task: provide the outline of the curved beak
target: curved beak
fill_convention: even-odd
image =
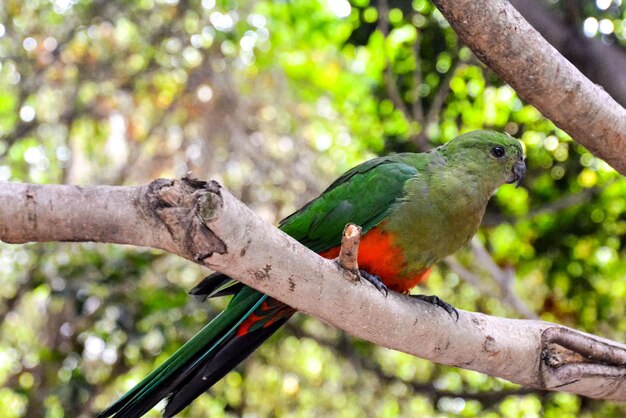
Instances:
[[[520,160],[513,165],[512,172],[512,177],[506,182],[510,184],[516,183],[516,188],[520,186],[523,182],[526,174],[526,166],[524,160]]]

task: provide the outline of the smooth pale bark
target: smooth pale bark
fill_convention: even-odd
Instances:
[[[231,276],[292,306],[369,341],[439,363],[475,370],[533,388],[566,391],[597,398],[626,401],[626,346],[618,343],[542,321],[505,319],[460,310],[458,322],[441,308],[392,292],[386,297],[367,283],[356,281],[353,273],[340,267],[335,261],[323,259],[260,218],[215,182],[208,183],[186,178],[180,181],[158,180],[145,187],[82,187],[79,191],[73,186],[37,186],[25,184],[0,183],[0,240],[14,243],[37,241],[80,241],[87,240],[148,246],[164,249]]]
[[[626,175],[626,110],[621,106],[603,89],[589,80],[573,65],[568,61],[533,28],[507,0],[433,0],[438,8],[463,41],[472,49],[476,56],[514,88],[521,97],[540,111],[596,156],[604,160],[622,174]]]
[[[587,38],[582,32],[581,27],[577,28],[565,22],[559,14],[549,9],[547,0],[509,0],[512,4],[535,29],[569,61],[571,62],[592,81],[600,85],[620,104],[626,107],[626,51],[618,43],[608,44],[598,38]]]

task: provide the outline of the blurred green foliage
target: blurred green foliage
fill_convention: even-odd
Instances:
[[[140,184],[159,176],[180,176],[190,169],[198,176],[221,181],[268,221],[275,222],[314,196],[342,171],[377,154],[428,149],[474,128],[505,130],[523,140],[528,158],[529,175],[523,188],[503,187],[491,202],[478,241],[456,258],[480,278],[470,283],[442,264],[422,291],[435,293],[460,308],[509,317],[538,317],[622,341],[626,327],[626,181],[573,141],[476,60],[429,1],[307,0],[295,1],[245,0],[25,1],[5,0],[0,13],[0,180],[45,183]],[[106,406],[168,356],[226,304],[189,301],[185,292],[206,273],[196,266],[155,250],[90,244],[1,245],[0,257],[0,409],[4,417],[87,417]],[[538,393],[478,373],[441,366],[359,341],[314,319],[299,315],[243,364],[180,415],[189,417],[256,416],[457,416],[512,417],[623,416],[625,406],[559,393]],[[621,1],[573,2],[551,0],[556,11],[575,4],[580,18],[576,30],[610,43],[626,44],[626,7]],[[514,282],[495,281],[480,261],[478,249],[486,247],[501,272],[516,271]]]

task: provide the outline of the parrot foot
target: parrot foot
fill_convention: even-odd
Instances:
[[[360,277],[372,284],[373,286],[387,297],[389,291],[386,285],[382,281],[380,277],[376,275],[370,273],[365,270],[360,269],[359,272]]]
[[[410,297],[426,302],[430,303],[434,305],[443,308],[451,317],[456,317],[455,321],[458,322],[459,316],[458,310],[450,304],[444,301],[436,295],[424,295],[418,294],[420,295],[409,295]]]

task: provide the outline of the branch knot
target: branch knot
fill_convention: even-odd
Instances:
[[[148,201],[151,208],[160,220],[167,228],[173,240],[188,258],[198,262],[215,253],[225,254],[227,250],[225,243],[211,230],[207,226],[210,220],[220,216],[223,203],[220,190],[221,186],[215,181],[208,182],[194,178],[190,172],[180,180],[169,180],[159,179],[152,182],[148,189]]]

